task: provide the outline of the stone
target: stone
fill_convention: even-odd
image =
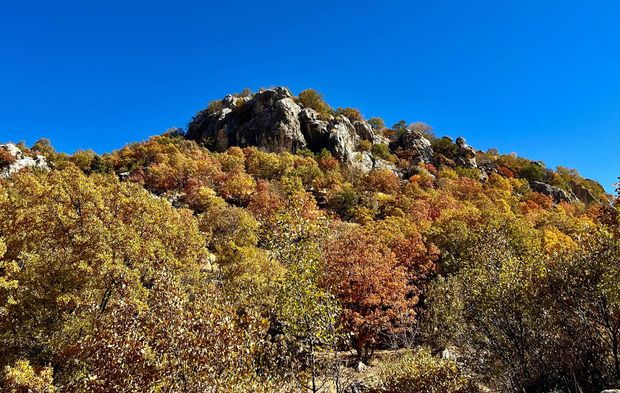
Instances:
[[[347,163],[351,163],[355,158],[355,151],[360,139],[349,119],[344,116],[337,116],[330,124],[328,132],[328,148],[335,157]]]
[[[14,144],[8,143],[6,144],[0,144],[0,148],[15,158],[15,161],[3,167],[0,167],[0,178],[7,178],[25,168],[31,168],[41,170],[49,170],[49,166],[44,156],[40,155],[37,155],[33,157],[24,155],[24,153]]]
[[[327,146],[329,141],[329,133],[328,129],[329,125],[328,121],[321,119],[320,115],[314,110],[310,108],[303,108],[300,113],[299,116],[301,131],[305,138],[308,148],[313,151],[319,151]]]
[[[306,146],[306,142],[301,130],[299,119],[301,109],[290,93],[286,88],[280,87],[261,91],[250,97],[236,97],[229,95],[220,101],[220,109],[212,112],[208,110],[200,112],[189,124],[186,138],[202,142],[218,151],[223,151],[232,146],[255,146],[262,150],[272,152],[281,152],[285,151],[294,152]]]
[[[589,189],[578,183],[571,181],[570,185],[572,192],[577,199],[581,202],[585,204],[586,206],[595,203],[600,203],[600,201],[591,193]]]
[[[457,155],[455,158],[455,164],[462,167],[467,168],[477,168],[476,157],[476,151],[472,147],[468,145],[463,137],[458,137],[456,140],[457,151]]]
[[[434,152],[430,141],[419,132],[414,130],[407,130],[398,138],[397,142],[392,144],[392,149],[397,149],[399,148],[405,151],[409,161],[406,175],[411,176],[418,172],[418,165],[429,163],[433,160]]]
[[[530,188],[534,191],[551,197],[556,204],[562,202],[574,202],[576,198],[564,190],[560,188],[538,181],[530,181]]]
[[[357,150],[361,141],[368,140],[374,145],[379,144],[389,145],[390,141],[385,137],[376,133],[370,124],[365,121],[352,122],[345,116],[322,116],[312,108],[304,108],[297,103],[288,89],[280,87],[261,91],[253,95],[241,97],[229,95],[197,114],[190,123],[185,137],[203,144],[209,148],[218,151],[223,151],[232,146],[254,146],[264,151],[295,153],[303,147],[317,153],[325,149],[347,166],[366,172],[375,169],[391,169],[400,176],[402,175],[393,164],[374,157],[369,152]],[[420,140],[407,143],[419,146],[421,159],[426,162],[431,160],[432,152],[429,141],[419,135]]]

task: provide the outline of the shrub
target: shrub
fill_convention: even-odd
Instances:
[[[0,167],[4,167],[10,165],[16,161],[16,157],[15,157],[11,154],[6,149],[0,148]]]
[[[368,122],[372,127],[375,131],[381,131],[386,127],[383,119],[379,117],[373,117],[369,119]]]
[[[458,149],[455,143],[453,143],[452,139],[448,137],[443,137],[432,140],[431,145],[433,150],[436,154],[440,154],[450,159],[454,159],[456,157]]]
[[[416,352],[409,353],[398,360],[381,365],[379,372],[380,386],[375,392],[380,393],[414,392],[419,393],[471,393],[480,391],[471,379],[463,375],[454,361],[433,357],[428,348],[423,348]]]
[[[38,372],[30,364],[28,360],[18,360],[14,366],[7,366],[5,369],[4,383],[0,383],[0,388],[4,387],[7,392],[32,392],[51,393],[55,391],[53,384],[53,372],[51,368],[47,367],[39,367],[40,371]]]
[[[364,120],[363,116],[359,110],[354,108],[338,108],[336,111],[336,115],[341,115],[347,117],[351,122],[362,121]]]
[[[372,142],[371,142],[367,140],[364,140],[360,142],[357,147],[359,151],[370,151],[372,148]]]
[[[387,144],[376,144],[374,146],[373,144],[371,151],[374,157],[376,158],[380,158],[384,160],[392,163],[396,162],[396,156],[392,155]]]
[[[399,136],[404,133],[407,129],[407,124],[405,120],[400,120],[392,126],[391,130],[395,136]]]
[[[298,99],[299,102],[302,106],[313,109],[319,113],[323,117],[329,117],[333,112],[332,108],[325,102],[322,95],[317,91],[313,89],[308,89],[300,92]]]
[[[400,186],[400,182],[399,178],[395,175],[393,171],[386,169],[381,169],[377,170],[373,170],[368,173],[365,178],[364,181],[366,188],[371,191],[377,191],[390,194],[398,191]]]
[[[534,162],[530,162],[530,163],[523,167],[519,171],[519,176],[526,179],[530,181],[542,181],[544,177],[544,169],[542,165],[538,163]]]

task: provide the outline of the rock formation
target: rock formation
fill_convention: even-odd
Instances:
[[[237,97],[230,95],[212,105],[209,109],[199,112],[189,124],[186,138],[198,141],[218,151],[222,151],[231,146],[255,146],[262,150],[270,152],[295,152],[304,147],[316,152],[327,149],[337,158],[346,164],[364,171],[368,171],[377,167],[391,167],[389,163],[374,157],[369,153],[358,149],[359,142],[366,140],[373,144],[387,144],[388,140],[384,137],[376,134],[368,123],[363,121],[351,122],[346,116],[332,116],[323,119],[314,109],[303,107],[295,101],[295,97],[285,88],[278,87],[261,91],[249,97]]]
[[[567,202],[574,202],[576,198],[564,190],[560,188],[538,181],[530,181],[530,188],[534,191],[549,196],[553,199],[554,203]]]
[[[582,185],[577,183],[573,181],[570,185],[572,192],[577,199],[586,205],[589,205],[593,203],[600,203],[600,201],[594,196],[590,190]]]
[[[0,144],[0,152],[4,156],[13,158],[3,163],[0,160],[0,178],[7,178],[12,174],[17,172],[25,168],[34,168],[44,170],[49,170],[49,167],[45,158],[40,155],[34,157],[26,156],[23,153],[15,144],[9,143],[5,144]]]
[[[472,147],[468,145],[463,137],[459,137],[456,139],[457,151],[457,155],[455,158],[455,164],[467,168],[477,168],[476,157],[476,152]]]

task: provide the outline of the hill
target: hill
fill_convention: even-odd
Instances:
[[[331,108],[314,89],[295,96],[285,87],[225,96],[194,116],[185,131],[176,129],[103,155],[81,150],[72,155],[56,152],[46,139],[31,145],[0,144],[0,385],[5,391],[101,391],[277,392],[300,391],[367,392],[597,391],[620,383],[620,286],[619,282],[620,230],[617,198],[607,195],[600,185],[567,168],[548,169],[543,163],[492,150],[480,152],[461,138],[436,137],[428,124],[399,122],[388,129],[379,118],[366,119],[355,108]]]

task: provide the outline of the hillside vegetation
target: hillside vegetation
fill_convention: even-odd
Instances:
[[[400,122],[388,128],[379,117],[367,120],[353,108],[333,109],[312,89],[295,96],[281,87],[256,93],[247,91],[215,102],[194,117],[186,132],[177,129],[107,154],[79,151],[72,155],[56,152],[45,139],[30,147],[0,144],[0,390],[10,392],[482,392],[594,392],[620,385],[620,201],[606,194],[600,185],[567,168],[547,169],[543,163],[492,150],[478,152],[462,139],[437,138],[428,124]]]

